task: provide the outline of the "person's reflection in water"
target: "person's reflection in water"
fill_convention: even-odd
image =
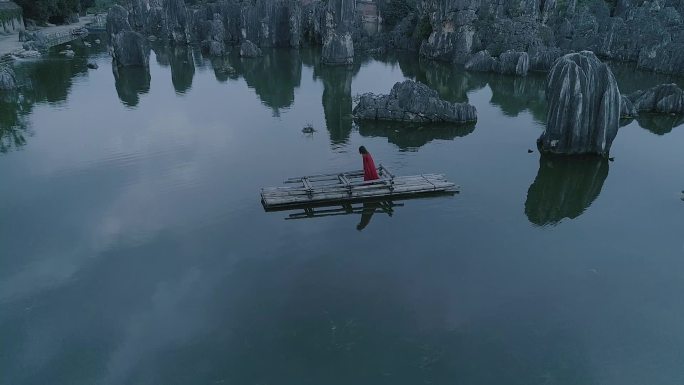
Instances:
[[[361,231],[367,227],[371,220],[373,215],[377,209],[381,207],[380,203],[376,202],[367,202],[363,204],[361,215],[361,219],[356,228],[359,231]]]
[[[536,225],[555,225],[565,218],[573,219],[579,217],[594,201],[599,195],[609,171],[609,163],[608,159],[596,156],[563,156],[547,154],[543,154],[540,159],[537,177],[528,190],[527,199],[525,203],[525,213],[529,221]]]
[[[393,215],[394,211],[393,207],[398,206],[403,206],[403,204],[399,204],[395,205],[392,201],[386,201],[382,202],[364,202],[361,212],[361,219],[356,228],[358,231],[362,231],[367,227],[371,220],[373,215],[378,212],[384,213],[391,217]]]

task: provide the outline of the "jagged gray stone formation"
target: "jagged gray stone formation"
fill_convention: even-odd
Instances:
[[[417,0],[417,11],[405,18],[393,29],[373,38],[364,33],[356,13],[354,0],[301,1],[297,0],[223,0],[203,2],[187,8],[183,0],[121,0],[129,11],[129,23],[134,31],[183,44],[191,41],[200,42],[207,51],[222,54],[218,44],[239,45],[245,38],[260,47],[299,47],[304,44],[323,45],[323,62],[327,64],[348,64],[353,61],[354,51],[393,49],[417,50],[426,58],[464,64],[473,58],[474,54],[485,50],[499,60],[508,51],[527,53],[530,71],[549,71],[556,60],[565,53],[590,50],[602,57],[614,60],[635,62],[641,68],[663,73],[684,75],[684,0],[615,0],[614,8],[608,0]],[[505,65],[500,72],[523,73],[516,61],[516,67]],[[429,37],[415,35],[426,22],[430,26]],[[216,32],[220,20],[224,31],[222,38]]]
[[[440,98],[438,92],[421,83],[407,80],[395,84],[389,95],[383,95],[365,94],[361,96],[359,102],[353,111],[354,118],[365,120],[383,120],[422,123],[449,122],[458,123],[477,121],[477,113],[475,107],[466,103],[451,103]]]
[[[485,72],[489,72],[493,71],[496,60],[491,56],[487,50],[483,50],[478,52],[471,57],[464,65],[465,69],[470,71]]]
[[[536,48],[532,48],[529,53],[530,67],[529,69],[532,71],[543,71],[545,72],[550,71],[554,64],[562,55],[561,50],[557,48],[549,48],[540,47]]]
[[[493,58],[486,49],[475,54],[466,62],[464,66],[466,70],[485,72],[496,72],[502,74],[506,74],[522,76],[526,76],[530,66],[529,57],[526,52],[507,51],[501,54],[499,58]]]
[[[15,74],[13,70],[10,66],[4,65],[0,65],[0,91],[11,91],[17,89],[17,83]]]
[[[106,27],[108,44],[111,55],[116,66],[137,66],[148,67],[149,63],[149,49],[146,38],[133,30],[128,21],[128,12],[121,6],[115,5],[110,10],[108,14]]]
[[[262,50],[249,40],[243,40],[240,47],[240,56],[247,58],[254,58],[262,56]]]
[[[640,90],[628,95],[629,100],[633,103],[633,108],[637,111],[656,113],[684,114],[684,92],[675,84],[662,84],[647,90]]]
[[[583,51],[578,53],[568,54],[557,61],[548,76],[546,91],[549,107],[546,129],[539,139],[538,144],[540,151],[561,154],[588,154],[607,155],[618,130],[621,102],[620,94],[617,83],[609,67],[598,59],[593,52]]]
[[[421,44],[420,53],[427,58],[460,63],[466,63],[474,53],[485,50],[495,57],[508,50],[529,53],[531,70],[548,70],[561,54],[575,51],[590,50],[603,57],[615,60],[636,62],[640,68],[671,74],[684,74],[684,2],[680,0],[618,0],[613,10],[608,1],[596,0],[581,1],[573,0],[560,1],[550,0],[420,0],[419,5],[419,17],[429,17],[432,27],[432,35]]]
[[[356,8],[356,0],[328,0],[325,16],[325,28],[322,52],[322,63],[329,65],[349,65],[353,63],[354,55],[354,44],[352,38],[352,33]]]
[[[529,69],[529,55],[525,52],[506,51],[500,55],[499,60],[495,64],[494,71],[503,74],[509,74],[521,76],[526,76]]]

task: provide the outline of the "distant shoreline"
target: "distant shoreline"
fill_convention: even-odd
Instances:
[[[23,50],[23,42],[19,41],[19,32],[7,35],[0,35],[0,58]],[[45,34],[51,34],[62,33],[76,28],[83,27],[89,23],[93,22],[95,18],[94,15],[89,15],[82,17],[80,17],[78,22],[73,24],[53,26],[46,27],[42,27],[31,32],[41,32]]]

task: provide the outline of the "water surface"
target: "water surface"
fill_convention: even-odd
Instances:
[[[681,200],[684,134],[681,117],[645,117],[623,124],[612,150],[615,161],[543,157],[532,150],[545,122],[544,74],[522,78],[467,73],[450,66],[421,62],[407,55],[360,59],[352,69],[321,67],[316,50],[269,51],[260,60],[210,59],[193,49],[155,47],[149,73],[131,68],[113,73],[104,47],[73,44],[78,56],[70,60],[54,54],[47,60],[16,65],[25,90],[0,104],[0,384],[551,384],[664,385],[684,383],[684,204]],[[290,213],[264,213],[259,201],[259,187],[279,184],[288,177],[361,168],[357,147],[365,144],[377,161],[400,175],[439,171],[463,187],[458,196],[400,202],[388,213],[287,220]],[[364,92],[386,93],[395,82],[408,78],[425,82],[451,101],[468,101],[478,107],[477,125],[410,128],[391,124],[355,124],[349,116],[355,96]],[[614,66],[624,93],[676,79],[638,72],[627,66]],[[300,131],[308,122],[318,130],[311,136]],[[86,69],[88,59],[100,65],[96,71]]]

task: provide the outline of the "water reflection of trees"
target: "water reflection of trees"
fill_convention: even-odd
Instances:
[[[609,172],[609,165],[608,160],[602,157],[586,156],[573,157],[548,155],[541,155],[539,163],[539,170],[537,176],[528,191],[525,207],[525,214],[530,222],[537,225],[555,225],[565,218],[573,219],[579,217],[594,201],[599,195]]]
[[[338,66],[329,66],[318,64],[314,69],[314,77],[322,80],[324,88],[322,97],[322,101],[325,117],[326,125],[330,135],[330,139],[333,144],[339,144],[347,142],[352,129],[353,122],[352,113],[352,103],[351,86],[353,77],[358,71],[361,66],[355,65],[354,67]]]
[[[174,88],[177,93],[185,93],[191,88],[195,72],[195,68],[192,50],[185,46],[174,46],[168,48],[171,71],[172,81]]]
[[[263,104],[271,108],[277,117],[279,110],[290,107],[294,102],[294,90],[300,86],[302,71],[302,59],[298,50],[266,49],[262,57],[254,58],[240,58],[235,55],[231,56],[234,68],[240,76],[243,76],[248,86],[254,89]]]
[[[18,95],[10,94],[0,98],[0,153],[5,153],[14,148],[18,148],[26,144],[26,136],[29,135],[28,115],[32,108],[32,104],[25,98]]]
[[[76,55],[72,58],[66,58],[54,51],[40,60],[22,62],[14,66],[20,88],[14,92],[3,94],[0,100],[0,152],[6,152],[14,148],[18,148],[26,144],[28,135],[30,137],[29,121],[28,117],[32,111],[35,104],[46,103],[60,103],[66,101],[75,79],[87,75],[87,59],[88,55],[104,53],[105,47],[92,42],[98,37],[94,35],[91,39],[91,46],[87,47],[79,40],[70,43]]]

